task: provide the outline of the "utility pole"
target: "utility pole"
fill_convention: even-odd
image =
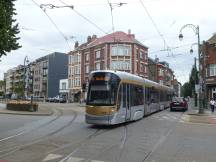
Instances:
[[[197,107],[197,97],[196,86],[198,82],[197,77],[197,70],[195,74],[194,72],[194,106]],[[194,67],[196,70],[196,60],[197,60],[195,56],[194,58]]]

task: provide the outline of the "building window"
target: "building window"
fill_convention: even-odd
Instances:
[[[69,79],[68,82],[69,85],[67,86],[70,88],[72,88],[71,81],[71,79]]]
[[[140,58],[139,57],[139,51],[140,50],[136,49],[136,59]]]
[[[116,70],[130,70],[131,66],[130,68],[130,61],[117,60],[113,60],[111,63],[111,69]]]
[[[95,70],[100,70],[100,62],[99,62],[95,64]]]
[[[78,61],[79,63],[81,59],[79,58],[82,56],[78,55]]]
[[[163,70],[161,69],[159,69],[159,76],[163,76]]]
[[[129,46],[121,45],[114,45],[116,46],[112,46],[111,52],[112,50],[112,56],[129,56],[129,51],[130,47]]]
[[[62,90],[66,90],[66,83],[62,83]]]
[[[101,54],[99,50],[95,52],[95,58],[98,59],[101,57]]]
[[[216,74],[216,64],[210,64],[209,67],[209,75],[211,76],[215,76]]]
[[[86,65],[85,68],[85,73],[89,73],[89,65]]]
[[[89,54],[88,52],[85,56],[85,61],[89,61]]]

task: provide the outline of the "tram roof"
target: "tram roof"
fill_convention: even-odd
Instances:
[[[107,72],[115,74],[120,77],[121,80],[123,80],[131,82],[137,84],[143,85],[143,84],[148,87],[154,87],[160,89],[172,90],[173,89],[169,87],[164,85],[160,85],[160,84],[150,80],[135,75],[127,72],[122,71],[106,70],[96,70],[98,71],[94,71],[91,73],[102,72]]]

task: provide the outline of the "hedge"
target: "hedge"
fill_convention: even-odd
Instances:
[[[36,103],[32,103],[32,104],[31,106],[31,102],[27,101],[11,101],[7,103],[6,107],[8,110],[21,111],[38,111],[38,104]]]

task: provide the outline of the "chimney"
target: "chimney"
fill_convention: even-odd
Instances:
[[[128,36],[131,38],[135,39],[135,35],[133,34],[131,34],[131,30],[129,28],[128,32]]]
[[[156,57],[155,60],[156,63],[159,63],[159,58]]]
[[[75,48],[77,48],[79,46],[79,42],[77,41],[76,40],[74,47]]]
[[[131,35],[131,30],[129,29],[128,31],[128,35]]]
[[[87,43],[90,43],[91,41],[91,36],[88,36],[87,39]]]
[[[92,35],[92,37],[91,41],[94,41],[97,37],[97,35]]]

